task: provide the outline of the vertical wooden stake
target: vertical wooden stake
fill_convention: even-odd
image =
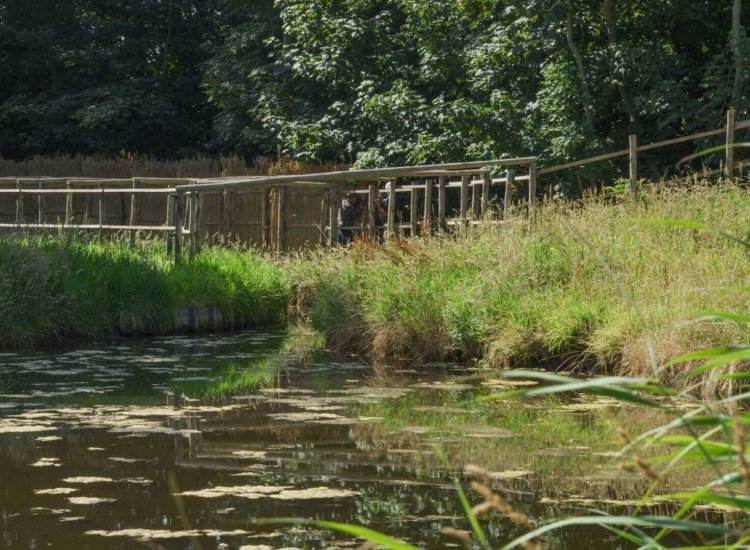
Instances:
[[[386,238],[390,239],[392,238],[396,238],[396,203],[395,180],[390,180],[387,185],[388,199],[388,206],[387,223]]]
[[[196,231],[196,223],[197,215],[196,217],[197,203],[197,194],[192,190],[189,197],[189,221],[188,226],[189,242],[188,251],[189,259],[193,259],[196,253],[196,241],[195,237]]]
[[[278,187],[277,214],[277,234],[276,238],[277,242],[277,252],[281,253],[285,251],[285,230],[286,226],[285,219],[285,209],[286,187]]]
[[[37,223],[40,225],[44,223],[45,215],[44,216],[45,204],[44,195],[40,193],[38,196],[37,209]],[[43,189],[43,185],[42,181],[39,181],[38,186],[40,190]]]
[[[638,173],[637,175],[638,167],[637,150],[638,146],[637,135],[631,134],[629,137],[629,171],[630,189],[632,198],[635,202],[638,197]]]
[[[441,231],[447,231],[446,204],[446,186],[448,182],[448,176],[442,176],[439,178],[438,193],[438,222]]]
[[[460,209],[460,217],[462,222],[464,226],[468,225],[468,213],[469,203],[468,201],[469,197],[468,195],[471,178],[470,176],[462,176],[461,181]]]
[[[417,189],[412,188],[410,192],[410,221],[411,237],[415,237],[417,235],[418,225],[418,215],[417,211],[418,205],[418,200]]]
[[[102,240],[103,238],[103,231],[102,227],[105,222],[105,212],[104,193],[102,192],[104,188],[104,184],[100,181],[97,188],[100,190],[98,198],[98,222],[100,227],[99,230],[99,239]],[[167,217],[167,226],[169,223],[169,214]]]
[[[329,209],[328,202],[330,194],[327,192],[322,192],[321,195],[320,231],[319,244],[322,248],[326,245],[327,237],[328,213]]]
[[[726,151],[725,174],[726,178],[731,181],[734,176],[734,147],[735,125],[736,111],[732,109],[727,111],[726,130]]]
[[[267,248],[269,245],[268,231],[269,221],[269,214],[268,210],[269,204],[269,190],[266,186],[261,189],[261,215],[260,226],[261,236],[260,240],[262,248]]]
[[[511,191],[513,190],[515,183],[515,175],[513,170],[509,168],[506,174],[506,183],[504,191],[503,218],[506,219],[510,216],[511,203]]]
[[[177,192],[174,197],[174,246],[175,264],[180,264],[182,257],[182,236],[183,236],[181,215],[183,206],[183,193]]]
[[[73,218],[73,195],[69,192],[66,197],[65,225],[69,225],[72,224]],[[69,189],[73,188],[70,181],[66,181],[66,187]]]
[[[489,171],[482,172],[483,183],[482,181],[482,189],[481,212],[482,216],[487,216],[489,212],[489,197],[491,181],[491,175]]]
[[[219,195],[219,234],[223,236],[225,232],[226,218],[226,194],[227,190],[225,188]]]
[[[194,242],[194,254],[200,253],[202,246],[202,222],[203,200],[201,193],[195,193],[195,211],[194,234],[193,238]]]
[[[16,178],[16,186],[18,193],[16,200],[16,224],[20,226],[24,221],[24,200],[22,190],[21,192],[22,187],[21,182]]]
[[[537,160],[532,160],[529,164],[529,218],[532,219],[536,201],[537,189]]]
[[[432,206],[433,184],[432,179],[426,179],[425,182],[424,209],[423,219],[425,235],[429,235],[432,231]]]
[[[167,216],[166,225],[169,226],[174,217],[174,212],[175,206],[174,195],[167,195]],[[168,259],[172,255],[173,249],[173,243],[174,237],[173,233],[167,232],[166,235],[166,254]]]
[[[377,197],[378,189],[376,183],[370,183],[368,189],[368,235],[371,242],[375,242],[377,238]]]
[[[131,204],[129,221],[129,225],[133,227],[137,226],[139,215],[139,195],[135,193],[131,193]],[[136,239],[136,229],[130,229],[130,246],[134,248]],[[136,189],[140,187],[140,182],[135,178],[132,179],[132,189]]]
[[[336,246],[338,242],[338,213],[340,204],[338,198],[338,187],[336,184],[332,184],[329,191],[330,195],[329,202],[329,246],[332,248]]]

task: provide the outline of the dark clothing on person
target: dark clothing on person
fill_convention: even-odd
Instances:
[[[343,199],[338,212],[338,238],[339,244],[345,245],[353,241],[354,237],[354,230],[344,228],[358,225],[363,212],[364,206],[358,196],[352,196],[348,195],[347,199]]]

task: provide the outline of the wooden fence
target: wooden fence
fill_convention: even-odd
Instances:
[[[511,206],[519,183],[523,184],[529,213],[533,213],[539,177],[615,158],[628,157],[630,190],[634,199],[638,193],[638,154],[663,147],[725,134],[724,176],[731,179],[738,164],[734,159],[735,132],[750,127],[750,120],[735,122],[735,111],[728,111],[724,128],[639,146],[637,136],[629,136],[629,148],[538,170],[538,159],[533,157],[361,170],[351,170],[300,175],[235,177],[202,179],[137,177],[128,179],[60,178],[30,177],[0,178],[0,229],[21,230],[75,230],[96,232],[100,235],[125,232],[133,242],[138,232],[165,235],[167,251],[179,261],[186,247],[191,257],[198,252],[206,238],[229,238],[279,252],[314,245],[336,246],[338,229],[354,230],[363,239],[378,239],[403,233],[415,234],[487,222],[500,222]],[[337,217],[343,194],[353,192],[366,198],[367,206],[358,226],[339,228]],[[502,213],[494,220],[488,220],[491,187],[502,185]],[[383,186],[388,199],[385,217],[379,212],[378,201]],[[448,211],[446,196],[458,191],[458,208]],[[397,208],[399,194],[408,194],[408,207]],[[403,219],[403,210],[408,210],[408,219]],[[497,177],[501,168],[505,169],[504,175]]]

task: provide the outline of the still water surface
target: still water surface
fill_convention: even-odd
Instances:
[[[584,401],[526,404],[516,401],[479,401],[475,398],[506,387],[486,373],[467,378],[466,371],[433,365],[383,372],[360,363],[313,360],[304,364],[285,351],[285,332],[254,332],[226,337],[162,338],[48,354],[0,356],[0,542],[7,548],[285,548],[357,547],[358,541],[319,528],[258,524],[258,518],[294,517],[324,519],[365,525],[427,548],[458,546],[441,534],[442,527],[468,528],[453,486],[454,468],[471,461],[493,470],[493,486],[533,519],[559,517],[572,509],[606,503],[626,509],[644,486],[617,473],[611,434],[624,413],[613,404]],[[621,544],[599,529],[567,530],[546,540],[547,548],[618,548]],[[502,542],[520,533],[507,519],[495,518],[482,520],[493,541]]]

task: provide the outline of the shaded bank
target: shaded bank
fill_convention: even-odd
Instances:
[[[0,238],[0,348],[29,347],[67,338],[103,338],[115,335],[125,325],[150,333],[169,333],[175,329],[175,311],[188,306],[215,306],[234,327],[283,323],[289,298],[289,287],[283,275],[276,267],[247,250],[215,248],[203,252],[192,262],[176,266],[165,258],[162,247],[143,242],[135,250],[120,242],[104,244],[59,236],[17,239]]]
[[[645,195],[639,204],[594,201],[580,207],[553,205],[542,208],[532,229],[521,216],[500,226],[479,228],[464,236],[405,241],[381,247],[356,246],[349,252],[322,252],[309,259],[291,261],[286,268],[295,289],[295,305],[299,314],[325,335],[331,347],[383,359],[408,361],[479,360],[490,366],[515,366],[546,361],[560,367],[637,374],[651,370],[645,337],[651,336],[657,360],[663,363],[682,353],[711,345],[744,341],[747,330],[732,322],[689,322],[704,312],[716,310],[747,311],[750,295],[742,289],[750,274],[750,263],[744,248],[715,233],[677,228],[643,219],[666,218],[693,220],[744,236],[750,221],[750,198],[742,188],[708,186],[697,189],[668,189]],[[702,389],[706,392],[722,390],[715,381]],[[663,378],[670,379],[675,373],[666,369]]]

